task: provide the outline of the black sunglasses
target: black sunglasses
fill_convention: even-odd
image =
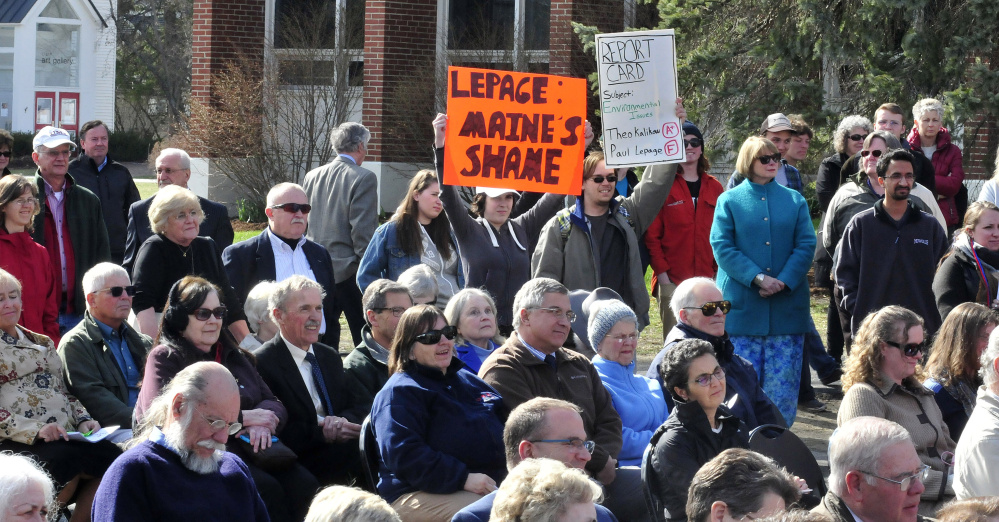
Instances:
[[[594,176],[590,178],[594,183],[600,184],[604,182],[605,180],[613,184],[617,182],[618,176],[613,174],[606,176]]]
[[[900,349],[905,356],[912,357],[922,353],[924,350],[924,343],[911,343],[903,345],[895,342],[885,340],[884,343],[890,346]]]
[[[273,205],[268,208],[275,209],[281,209],[287,212],[292,213],[296,213],[300,211],[304,214],[309,214],[312,208],[310,204],[288,203],[280,204]]]
[[[105,291],[109,292],[111,296],[116,298],[120,297],[124,293],[131,297],[135,295],[136,291],[135,286],[128,285],[130,286],[115,286],[100,290],[94,293],[104,292]]]
[[[714,316],[716,312],[719,308],[723,314],[727,314],[731,309],[731,302],[727,300],[723,300],[721,301],[710,301],[705,303],[699,307],[684,307],[685,310],[692,309],[700,310],[704,316]]]
[[[866,158],[866,157],[870,155],[876,158],[882,157],[883,151],[879,150],[862,150],[861,152],[861,156]]]
[[[0,151],[0,157],[8,157],[8,158],[12,156],[12,151],[8,151]]]
[[[418,342],[422,344],[431,345],[437,344],[440,340],[442,335],[452,341],[457,335],[457,326],[448,325],[439,330],[431,330],[413,337],[413,342]]]
[[[772,161],[776,163],[779,163],[781,159],[780,153],[774,153],[776,154],[761,156],[757,158],[762,165],[767,165]]]
[[[854,134],[848,136],[850,140],[855,141],[862,141],[866,139],[868,135],[866,134],[860,135],[862,134]]]
[[[693,138],[689,140],[683,140],[685,148],[687,147],[694,148],[700,147],[704,144],[702,140],[698,138]]]
[[[228,309],[224,306],[220,306],[214,309],[200,308],[193,311],[192,314],[198,321],[207,321],[212,315],[217,319],[224,319]]]

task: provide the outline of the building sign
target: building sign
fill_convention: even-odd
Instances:
[[[451,185],[495,187],[537,192],[546,192],[578,195],[581,190],[582,165],[585,143],[586,83],[585,79],[526,73],[455,67],[449,67],[444,182]]]
[[[673,30],[653,30],[596,35],[600,106],[603,131],[603,145],[607,167],[624,167],[663,163],[675,163],[685,161],[685,151],[682,139],[682,123],[675,115],[675,101],[677,93],[675,38]]]

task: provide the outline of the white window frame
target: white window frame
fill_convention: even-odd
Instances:
[[[336,21],[336,40],[334,49],[316,50],[279,49],[274,46],[274,35],[276,20],[276,9],[275,0],[265,0],[265,65],[270,73],[276,72],[281,61],[301,60],[312,59],[318,56],[327,56],[333,60],[337,55],[338,49],[342,49],[344,44],[345,24],[344,15],[347,5],[347,0],[336,0]],[[345,49],[351,63],[356,62],[364,63],[364,57],[363,48]],[[304,88],[311,88],[311,86],[295,85],[279,85],[280,90],[294,90]],[[342,78],[340,73],[334,70],[334,86],[342,82],[348,82],[350,78]],[[362,87],[356,86],[352,89],[362,89]],[[268,73],[268,77],[277,77]]]

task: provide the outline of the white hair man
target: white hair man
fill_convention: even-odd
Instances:
[[[326,248],[334,263],[333,270],[336,280],[336,306],[331,315],[338,322],[341,312],[346,316],[354,345],[362,343],[361,331],[365,323],[362,307],[362,293],[356,282],[356,275],[359,263],[378,225],[378,209],[377,176],[361,166],[366,156],[371,135],[366,127],[357,122],[345,122],[331,132],[330,141],[336,156],[332,162],[311,171],[306,175],[303,185],[313,209],[313,225],[309,231],[309,238]]]
[[[981,366],[979,372],[984,384],[979,388],[975,407],[958,442],[955,454],[954,489],[957,498],[961,500],[974,497],[999,495],[999,482],[995,476],[995,470],[999,468],[999,335],[993,332],[986,349],[980,356]]]
[[[152,338],[137,331],[127,323],[135,290],[126,271],[115,263],[103,262],[88,270],[82,280],[87,306],[87,310],[82,321],[63,336],[57,349],[64,368],[65,380],[70,392],[79,399],[95,419],[103,426],[117,425],[127,428],[131,426],[133,409],[137,400],[146,355],[152,346]]]
[[[301,275],[318,283],[324,288],[334,288],[334,273],[330,255],[322,245],[309,240],[305,236],[311,210],[308,197],[300,185],[293,183],[278,183],[267,193],[265,213],[268,220],[268,228],[258,235],[225,248],[222,254],[222,258],[228,278],[239,300],[245,301],[251,289],[259,282],[268,280],[280,282],[293,275]],[[337,318],[332,315],[336,308],[334,292],[326,292],[323,303],[323,314],[320,327],[320,338],[325,345],[339,346],[340,326]],[[251,335],[243,340],[244,348],[255,348],[259,346]]]
[[[155,195],[135,203],[128,208],[128,221],[123,265],[130,273],[139,249],[143,242],[153,234],[149,220],[148,213]],[[199,236],[212,238],[220,251],[233,244],[234,235],[227,207],[223,204],[211,201],[199,196],[198,198],[204,217],[199,227]],[[174,148],[165,148],[161,152],[155,161],[158,186],[176,185],[187,188],[191,175],[191,158],[185,150]]]
[[[216,362],[196,362],[178,373],[149,407],[128,450],[110,466],[95,496],[92,512],[94,522],[108,522],[124,520],[221,520],[268,521],[268,515],[246,465],[237,457],[225,451],[225,443],[230,435],[239,431],[240,400],[237,382],[226,368]]]
[[[856,417],[843,424],[831,436],[829,444],[829,491],[813,512],[824,514],[836,522],[912,522],[925,520],[918,513],[920,496],[925,489],[923,481],[929,468],[920,461],[908,432],[899,424],[878,417]]]

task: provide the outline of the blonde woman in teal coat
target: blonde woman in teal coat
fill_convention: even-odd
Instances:
[[[806,275],[812,260],[816,240],[807,204],[800,194],[773,181],[780,163],[780,155],[772,142],[760,137],[749,137],[741,148],[735,169],[750,181],[725,192],[719,197],[710,236],[710,242],[719,268],[717,282],[726,300],[731,301],[732,308],[727,317],[726,328],[737,353],[751,362],[759,375],[761,386],[782,413],[788,426],[792,425],[796,415],[804,334],[809,330],[809,288]]]

